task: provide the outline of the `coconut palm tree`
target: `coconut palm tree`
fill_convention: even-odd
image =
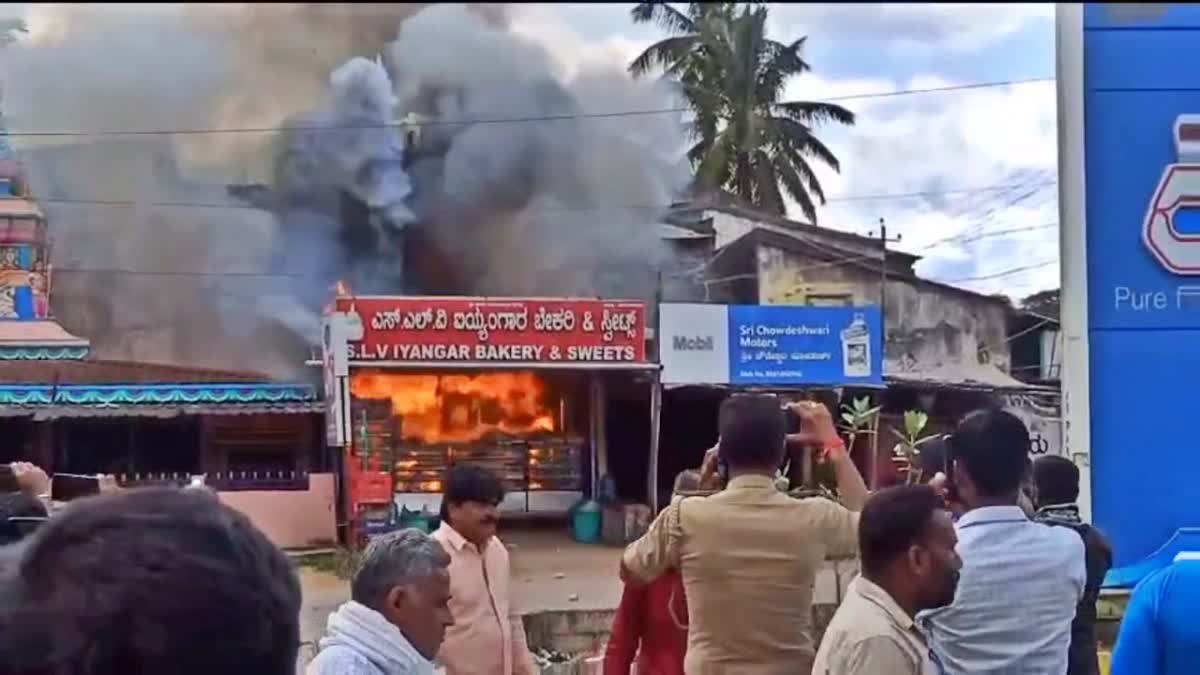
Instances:
[[[852,126],[855,114],[840,106],[822,102],[781,100],[788,80],[811,69],[801,56],[806,37],[786,44],[766,38],[767,7],[761,3],[690,3],[684,12],[662,2],[638,3],[630,13],[636,23],[655,22],[671,34],[648,48],[628,66],[635,78],[659,69],[678,83],[695,117],[692,124],[695,143],[688,152],[699,187],[723,189],[762,209],[779,214],[786,213],[785,196],[795,201],[809,222],[816,222],[816,202],[825,203],[825,195],[811,165],[816,161],[840,171],[839,159],[815,135],[814,127],[831,121]]]

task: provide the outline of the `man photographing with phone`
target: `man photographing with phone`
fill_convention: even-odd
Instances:
[[[783,462],[788,442],[785,414],[775,395],[739,394],[724,400],[719,411],[719,450],[706,458],[704,469],[711,481],[719,460],[728,467],[728,482],[718,494],[673,501],[654,521],[645,535],[626,549],[621,564],[622,578],[631,583],[648,583],[673,567],[681,571],[689,605],[689,630],[685,672],[692,675],[704,672],[752,672],[770,675],[808,672],[814,657],[811,606],[815,577],[825,557],[856,554],[858,515],[868,493],[825,406],[810,401],[791,405],[789,409],[801,417],[801,431],[791,439],[793,446],[807,444],[821,449],[827,461],[833,462],[843,505],[826,499],[795,499],[776,490],[774,475]]]
[[[790,402],[782,406],[785,422],[785,451],[784,461],[788,463],[790,469],[787,476],[793,488],[797,487],[805,453],[814,448],[820,453],[820,460],[832,463],[839,493],[843,504],[855,510],[861,509],[868,496],[868,490],[862,477],[850,458],[848,450],[838,435],[828,408],[820,403],[812,401]],[[728,465],[719,454],[720,440],[718,444],[706,452],[700,471],[701,486],[705,489],[717,489],[723,487],[728,478]],[[826,447],[827,438],[835,439],[830,446]],[[782,463],[775,469],[782,469]]]

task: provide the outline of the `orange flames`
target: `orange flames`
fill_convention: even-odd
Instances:
[[[496,433],[518,436],[559,431],[560,423],[549,403],[548,386],[533,372],[434,375],[373,372],[358,372],[351,375],[351,391],[356,398],[391,400],[393,414],[401,419],[400,431],[404,440],[428,443],[443,442],[472,442]]]

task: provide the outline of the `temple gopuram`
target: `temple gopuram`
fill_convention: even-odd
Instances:
[[[186,484],[199,475],[224,501],[247,514],[281,547],[323,546],[335,540],[335,484],[332,461],[324,446],[323,407],[311,384],[273,381],[260,375],[96,358],[86,337],[72,334],[56,321],[52,307],[53,279],[47,218],[30,193],[19,159],[0,128],[0,462],[31,461],[53,473],[113,473],[121,485]]]

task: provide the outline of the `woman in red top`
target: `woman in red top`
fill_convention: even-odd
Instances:
[[[605,653],[603,675],[629,675],[636,656],[637,666],[636,675],[683,675],[688,631],[688,609],[681,575],[678,570],[671,570],[646,586],[625,585]],[[698,491],[700,474],[695,471],[684,471],[677,476],[674,487],[675,497]]]
[[[648,585],[639,587],[626,585],[612,628],[611,636],[606,648],[603,666],[603,675],[630,675],[632,665],[637,656],[637,675],[683,675],[687,640],[687,606],[681,576],[677,570],[672,570]]]

